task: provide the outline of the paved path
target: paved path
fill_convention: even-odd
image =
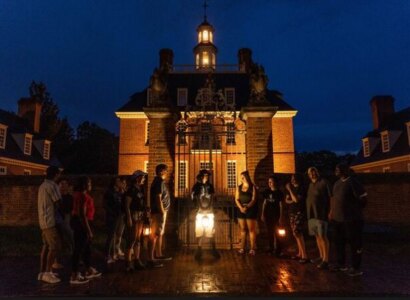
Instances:
[[[130,274],[123,271],[124,265],[120,261],[110,269],[105,269],[102,278],[94,280],[83,286],[70,287],[68,280],[69,274],[67,270],[61,272],[63,282],[56,285],[50,285],[39,282],[35,279],[38,266],[38,257],[6,258],[0,259],[0,296],[108,296],[167,295],[171,296],[182,295],[226,295],[231,296],[240,295],[266,296],[278,293],[284,295],[290,293],[294,295],[312,296],[329,295],[334,296],[357,295],[367,296],[398,295],[410,295],[410,254],[404,256],[398,251],[390,251],[386,253],[385,245],[368,243],[364,256],[364,276],[352,278],[345,274],[319,270],[312,264],[302,265],[290,259],[278,259],[259,252],[255,257],[237,255],[235,251],[223,250],[219,261],[215,261],[210,254],[206,254],[202,263],[197,263],[193,258],[193,251],[185,249],[179,250],[174,253],[174,259],[166,263],[165,268],[140,271]],[[104,269],[101,259],[98,259],[100,269]]]

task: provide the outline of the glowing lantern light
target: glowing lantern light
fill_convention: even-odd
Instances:
[[[286,236],[286,230],[283,228],[278,228],[277,231],[279,236],[282,237]]]
[[[151,232],[151,226],[150,221],[148,217],[147,216],[144,220],[143,225],[143,236],[149,236]]]

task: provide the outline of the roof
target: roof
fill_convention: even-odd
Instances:
[[[359,165],[383,160],[402,156],[410,154],[410,147],[408,138],[406,122],[410,122],[410,107],[406,108],[393,114],[383,127],[377,129],[369,132],[362,138],[374,138],[376,145],[369,157],[364,157],[363,152],[363,146],[360,150],[352,164],[353,165]],[[399,135],[397,140],[391,147],[390,151],[386,152],[383,152],[381,142],[380,133],[387,130],[391,132],[395,132]]]
[[[33,135],[33,141],[38,140],[42,140],[46,138],[40,134],[36,133],[31,130],[29,124],[27,120],[19,116],[14,113],[10,112],[0,109],[0,123],[7,126],[6,147],[5,149],[0,149],[0,157],[4,157],[12,159],[45,165],[53,165],[61,168],[61,164],[56,157],[51,156],[49,160],[44,159],[42,153],[40,153],[33,143],[31,155],[25,155],[22,150],[18,145],[16,139],[17,135],[20,135],[28,133]]]
[[[227,88],[235,88],[235,101],[237,110],[238,110],[247,105],[250,93],[249,80],[249,74],[237,72],[235,73],[214,73],[212,76],[214,80],[217,90]],[[176,106],[177,92],[178,88],[188,88],[188,104],[193,105],[195,102],[195,98],[199,89],[203,87],[208,76],[208,73],[201,73],[170,73],[168,79],[168,89],[170,98],[175,101],[174,105]],[[136,93],[131,96],[126,104],[117,110],[117,112],[138,112],[143,111],[143,107],[147,106],[147,89]],[[295,109],[283,100],[282,95],[279,91],[269,90],[267,92],[267,100],[273,105],[278,107],[278,110],[286,111]]]

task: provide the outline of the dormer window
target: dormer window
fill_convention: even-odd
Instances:
[[[24,154],[27,155],[31,155],[32,149],[32,135],[30,134],[26,134],[24,140]]]
[[[235,88],[225,88],[225,96],[227,105],[234,105],[235,103]]]
[[[180,106],[185,106],[187,105],[188,97],[188,89],[186,88],[178,88],[177,95],[177,105]]]
[[[382,148],[382,152],[386,152],[390,151],[390,149],[389,136],[388,131],[385,131],[381,132],[381,140]]]
[[[365,157],[369,157],[370,155],[370,149],[369,138],[368,140],[367,138],[362,140],[363,146],[363,156]]]
[[[51,142],[49,141],[44,141],[43,154],[43,158],[47,160],[51,159],[50,158],[50,150]]]
[[[0,124],[0,149],[5,149],[6,144],[7,130],[7,126]]]

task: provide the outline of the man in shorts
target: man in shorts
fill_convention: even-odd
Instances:
[[[164,266],[158,261],[163,260],[170,260],[173,258],[162,254],[162,241],[166,223],[167,213],[170,207],[170,193],[165,181],[168,175],[168,170],[166,164],[160,164],[156,166],[156,176],[151,184],[150,195],[150,208],[152,224],[151,225],[151,232],[149,246],[149,254],[150,256],[147,265],[149,267],[160,267]]]
[[[56,182],[60,174],[60,170],[54,166],[50,166],[46,172],[46,177],[44,181],[40,186],[38,192],[38,207],[39,223],[42,234],[43,243],[40,260],[40,272],[37,279],[47,283],[57,283],[61,281],[57,276],[57,274],[52,272],[52,265],[54,262],[57,253],[61,252],[62,247],[61,244],[61,239],[56,227],[56,203],[61,200],[61,196],[59,188]]]
[[[319,251],[320,257],[312,260],[312,263],[317,263],[317,268],[322,269],[328,269],[329,255],[329,241],[327,236],[328,226],[328,217],[331,195],[331,190],[328,181],[320,176],[320,175],[316,167],[310,167],[308,170],[308,174],[310,182],[307,194],[306,204],[307,208],[307,214],[309,234],[316,237],[317,246]]]

